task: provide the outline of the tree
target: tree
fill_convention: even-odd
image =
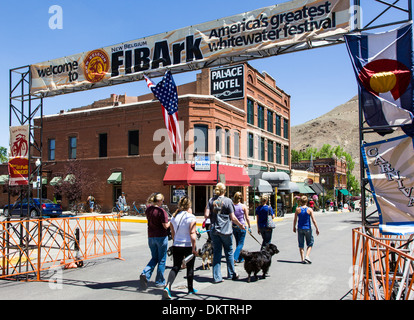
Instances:
[[[4,147],[0,147],[0,163],[4,163],[8,162],[7,150],[8,149]]]
[[[65,165],[63,175],[64,177],[62,181],[54,186],[54,191],[59,194],[67,198],[70,204],[76,204],[84,197],[93,190],[96,182],[96,178],[87,168],[83,167],[79,161],[74,160],[69,162]]]

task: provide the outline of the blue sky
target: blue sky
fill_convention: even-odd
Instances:
[[[284,0],[262,0],[258,1],[244,0],[216,0],[202,1],[178,0],[174,1],[166,0],[150,1],[134,0],[101,1],[57,0],[21,0],[10,2],[0,4],[0,39],[2,45],[0,71],[0,146],[7,147],[9,142],[8,124],[9,114],[9,69],[58,58],[111,45],[189,26],[279,3],[288,2]],[[357,94],[357,86],[349,58],[345,46],[343,44],[267,58],[250,62],[258,71],[265,71],[275,78],[277,86],[291,96],[291,126],[300,124],[315,118],[346,102]],[[134,96],[149,92],[144,81],[75,93],[44,99],[44,114],[52,114],[72,108],[87,105],[96,100],[107,98],[112,93]],[[59,5],[63,11],[63,29],[49,29],[49,8],[53,5]],[[372,4],[373,0],[362,0],[364,22],[381,11]],[[181,84],[196,80],[196,73],[190,72],[174,76],[176,83]],[[395,11],[387,13],[386,19],[396,20]]]

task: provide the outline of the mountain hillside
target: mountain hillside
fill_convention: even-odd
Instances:
[[[337,107],[325,114],[317,118],[291,128],[291,148],[298,151],[310,147],[319,149],[325,144],[329,144],[333,147],[342,146],[345,152],[349,153],[355,161],[354,175],[358,180],[360,176],[360,170],[359,166],[360,160],[359,150],[358,109],[358,96],[355,96],[347,102]],[[378,141],[384,138],[377,134],[365,134],[364,139],[368,142]],[[399,135],[402,133],[399,129],[394,134],[385,136],[388,138]]]

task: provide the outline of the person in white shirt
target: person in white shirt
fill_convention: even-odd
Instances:
[[[186,195],[179,200],[178,207],[171,220],[171,231],[173,239],[173,246],[172,250],[173,254],[173,267],[169,274],[168,279],[163,291],[163,299],[171,299],[171,286],[175,279],[180,269],[184,259],[189,256],[194,255],[186,264],[187,274],[187,281],[188,293],[191,294],[198,292],[193,287],[194,268],[195,256],[197,256],[196,245],[196,218],[191,212],[191,201]]]
[[[123,193],[119,196],[118,200],[118,204],[120,208],[120,212],[121,216],[123,214],[125,210],[128,210],[127,202],[126,201],[125,192],[121,192]]]

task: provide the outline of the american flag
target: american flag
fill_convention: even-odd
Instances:
[[[178,154],[181,159],[182,157],[181,138],[180,134],[180,130],[178,120],[178,98],[177,89],[170,70],[168,70],[161,81],[156,85],[147,77],[145,75],[145,78],[147,85],[151,90],[155,96],[160,102],[162,107],[162,111],[166,128],[167,128],[170,142],[172,150],[174,154]]]

